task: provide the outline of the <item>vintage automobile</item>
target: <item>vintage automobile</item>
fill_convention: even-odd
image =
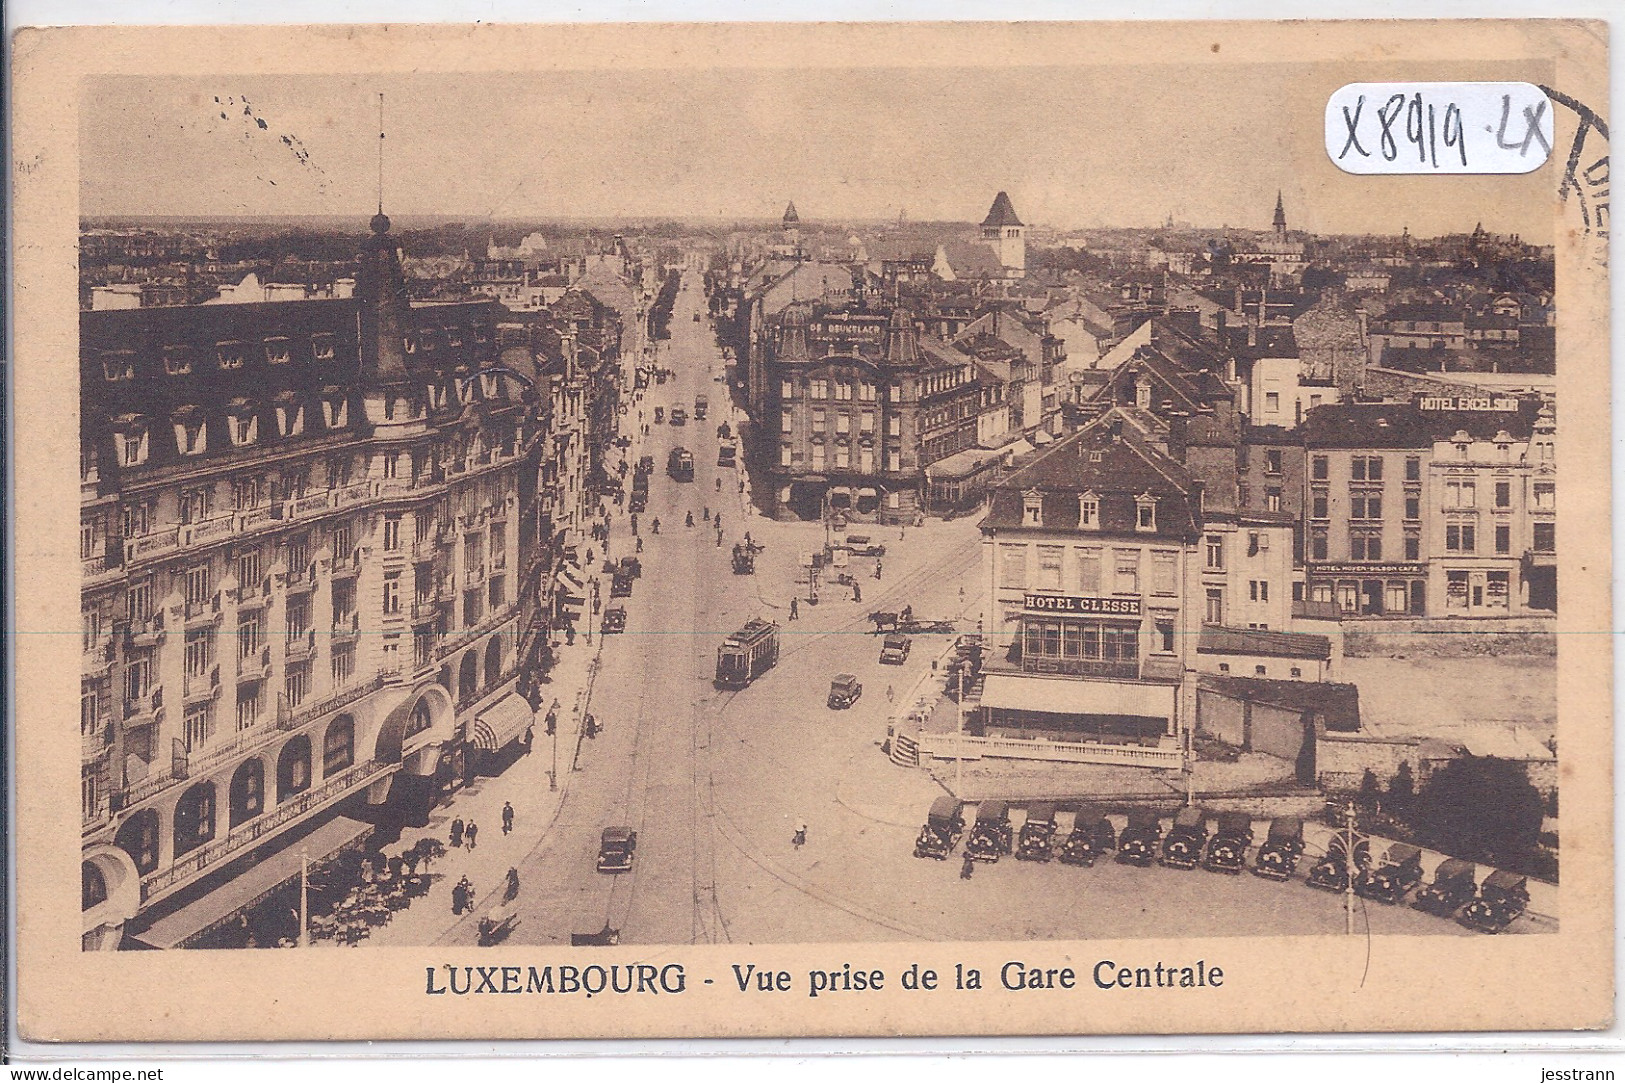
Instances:
[[[1026,817],[1020,832],[1014,855],[1017,860],[1047,862],[1053,857],[1052,846],[1056,828],[1056,806],[1051,802],[1036,802],[1028,806]]]
[[[1155,860],[1157,843],[1161,834],[1160,820],[1153,810],[1141,806],[1129,809],[1126,825],[1119,836],[1116,861],[1144,868],[1152,865]]]
[[[708,408],[708,398],[704,395],[697,395],[694,401],[694,416],[697,421],[702,421],[706,419]]]
[[[1001,855],[1011,853],[1013,833],[1009,817],[1008,803],[1002,800],[993,799],[979,802],[976,819],[966,843],[965,851],[972,859],[993,863],[998,861]]]
[[[647,489],[642,490],[634,490],[629,499],[628,506],[631,513],[640,513],[646,511],[648,502]]]
[[[618,567],[613,575],[610,596],[614,598],[628,597],[632,595],[634,578],[630,573]]]
[[[652,473],[654,469],[654,456],[646,454],[640,457],[637,467],[637,471],[646,474]]]
[[[630,575],[634,578],[641,578],[641,561],[635,556],[627,555],[620,558],[618,562],[618,567],[620,571]]]
[[[832,678],[826,705],[831,709],[847,709],[862,695],[862,685],[854,674],[842,673]]]
[[[623,449],[629,448],[631,444],[631,437],[623,435],[617,437],[613,442],[615,447]]]
[[[664,407],[658,405],[654,407],[653,421],[658,424],[665,420],[665,412]]]
[[[716,430],[718,439],[724,441],[731,440],[732,432],[730,425],[727,421],[723,421],[718,425]]]
[[[720,468],[731,469],[737,468],[737,447],[731,443],[725,443],[719,446],[716,464]]]
[[[1488,875],[1479,889],[1478,897],[1465,907],[1456,920],[1465,927],[1492,934],[1501,932],[1523,913],[1529,902],[1526,877],[1506,870],[1495,870]]]
[[[1396,842],[1390,845],[1380,865],[1366,869],[1356,884],[1356,892],[1363,897],[1374,899],[1392,905],[1401,902],[1407,894],[1422,881],[1421,850],[1414,845]]]
[[[599,872],[617,873],[630,870],[633,864],[637,842],[637,833],[628,827],[620,826],[606,828],[602,831],[600,847],[596,867]]]
[[[841,545],[856,556],[883,557],[887,548],[882,544],[874,542],[869,536],[848,534]]]
[[[908,656],[911,646],[911,640],[905,635],[891,634],[884,638],[879,657],[880,664],[900,665],[904,664]]]
[[[1331,836],[1326,855],[1310,869],[1306,883],[1309,887],[1335,892],[1347,890],[1351,876],[1357,880],[1370,867],[1371,861],[1369,841],[1362,839],[1355,840],[1352,856],[1348,851],[1348,845],[1344,835],[1336,834]]]
[[[1230,811],[1219,814],[1216,831],[1208,845],[1203,864],[1207,870],[1239,875],[1245,867],[1247,850],[1252,841],[1252,816],[1246,812]]]
[[[1200,860],[1207,839],[1206,814],[1199,806],[1185,806],[1179,810],[1162,845],[1161,864],[1167,867],[1185,870],[1194,869]]]
[[[686,426],[688,416],[685,408],[681,406],[673,406],[669,413],[669,424],[676,426]]]
[[[1471,862],[1456,858],[1450,858],[1441,863],[1435,871],[1431,882],[1421,887],[1412,903],[1413,908],[1441,917],[1450,917],[1475,898],[1477,890],[1476,879],[1476,866]]]
[[[957,799],[944,795],[934,800],[914,845],[914,856],[920,858],[946,859],[963,836],[964,822]]]
[[[1304,848],[1302,819],[1297,816],[1288,815],[1276,817],[1272,820],[1264,843],[1258,848],[1253,869],[1254,874],[1263,878],[1282,881],[1291,877]]]
[[[613,634],[625,632],[627,621],[627,612],[624,605],[612,605],[605,609],[602,620],[601,630],[603,634]]]
[[[1109,821],[1095,807],[1083,806],[1074,813],[1074,827],[1063,843],[1057,856],[1063,864],[1087,867],[1092,867],[1096,860],[1115,848],[1115,833]]]
[[[732,552],[732,569],[734,574],[739,575],[753,574],[755,570],[755,551],[753,546],[749,546],[741,542],[734,545]]]

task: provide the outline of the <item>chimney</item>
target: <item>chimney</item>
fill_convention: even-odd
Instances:
[[[1171,414],[1168,419],[1169,428],[1166,442],[1167,452],[1170,457],[1179,462],[1184,463],[1187,457],[1188,426],[1189,414],[1183,411],[1178,411]]]
[[[1123,423],[1121,418],[1114,418],[1111,422],[1109,428],[1111,439],[1113,443],[1118,443],[1122,441],[1123,431]]]

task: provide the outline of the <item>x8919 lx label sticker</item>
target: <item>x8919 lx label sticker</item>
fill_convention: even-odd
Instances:
[[[1555,124],[1550,102],[1540,87],[1524,82],[1431,82],[1427,83],[1350,83],[1335,91],[1328,100],[1325,113],[1326,149],[1333,162],[1346,172],[1357,174],[1525,174],[1542,166],[1551,154]]]

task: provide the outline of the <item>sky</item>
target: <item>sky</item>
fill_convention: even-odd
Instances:
[[[603,70],[508,74],[366,76],[106,77],[85,81],[81,107],[81,210],[84,215],[370,215],[377,200],[378,93],[385,94],[384,205],[393,215],[450,214],[467,220],[628,217],[776,218],[792,198],[805,222],[909,219],[981,220],[997,191],[1007,189],[1025,222],[1059,228],[1159,225],[1168,215],[1204,227],[1269,228],[1277,190],[1283,192],[1290,226],[1320,233],[1411,232],[1423,236],[1485,228],[1550,242],[1556,162],[1523,177],[1357,178],[1335,169],[1323,147],[1323,109],[1329,93],[1345,82],[1386,78],[1368,62],[1357,69],[1281,62],[1208,68],[1116,67]],[[1476,73],[1433,64],[1426,77],[1446,80]],[[1494,77],[1539,80],[1542,73],[1500,67]]]

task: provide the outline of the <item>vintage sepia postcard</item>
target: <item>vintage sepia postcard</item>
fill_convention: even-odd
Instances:
[[[1613,1002],[1607,39],[1602,23],[1536,21],[25,29],[14,40],[18,1004],[23,1037],[51,1041],[1540,1030],[1607,1027]]]

